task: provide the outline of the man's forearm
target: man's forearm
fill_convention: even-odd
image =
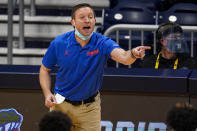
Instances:
[[[134,61],[135,63],[136,58],[130,56],[133,56],[131,54],[131,50],[126,51],[120,48],[117,48],[113,50],[111,54],[111,58],[116,61],[120,63],[125,65],[129,65],[133,63]]]
[[[126,50],[119,48],[117,48],[113,49],[111,53],[111,58],[116,61],[125,65],[129,65],[136,61],[137,58],[143,58],[145,55],[145,50],[148,50],[152,48],[148,46],[139,46],[137,47],[136,47],[131,50],[124,51]]]
[[[41,67],[40,70],[39,78],[41,87],[43,91],[44,96],[47,97],[48,94],[51,94],[50,87],[51,89],[51,78],[49,72],[45,70]]]

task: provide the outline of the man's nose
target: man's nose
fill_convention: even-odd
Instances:
[[[86,17],[84,19],[85,22],[90,22],[90,18]]]

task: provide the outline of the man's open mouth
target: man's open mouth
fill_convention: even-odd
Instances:
[[[92,27],[89,26],[85,26],[84,28],[83,26],[83,29],[88,30]]]

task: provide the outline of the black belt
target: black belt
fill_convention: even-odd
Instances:
[[[91,95],[88,99],[80,101],[71,101],[67,99],[65,99],[65,101],[73,105],[77,106],[82,104],[91,103],[95,101],[95,97],[97,96],[98,92],[92,96]]]

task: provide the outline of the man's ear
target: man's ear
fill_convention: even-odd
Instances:
[[[72,20],[70,21],[73,27],[75,27],[75,23],[74,19],[70,19]]]

